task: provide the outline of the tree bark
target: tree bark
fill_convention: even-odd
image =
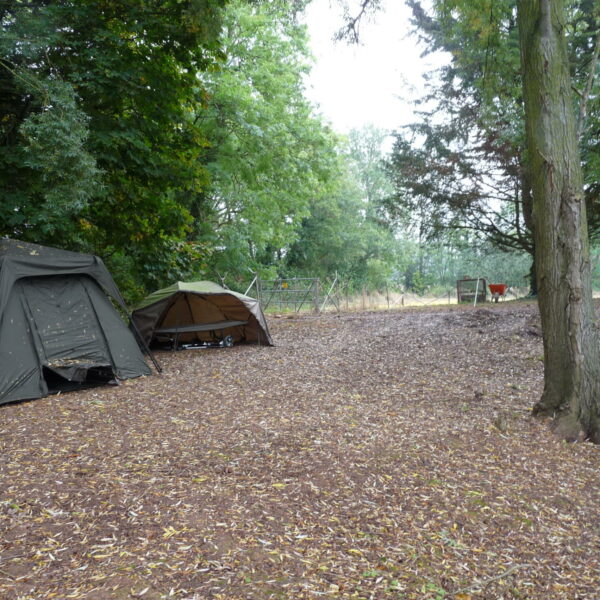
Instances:
[[[538,297],[537,278],[537,273],[535,256],[534,255],[530,268],[528,275],[529,287],[529,296],[533,298]]]
[[[529,280],[530,296],[537,297],[538,292],[537,285],[535,245],[535,237],[533,217],[533,203],[531,179],[530,168],[528,164],[521,162],[520,167],[520,177],[523,219],[527,228],[531,233],[532,237],[532,262],[529,273]]]
[[[600,354],[592,300],[589,249],[581,167],[564,29],[564,0],[518,0],[518,13],[527,133],[528,154],[533,195],[533,215],[539,304],[542,324],[544,349],[544,390],[541,398],[534,407],[534,414],[553,416],[556,434],[573,441],[586,438],[600,444]]]

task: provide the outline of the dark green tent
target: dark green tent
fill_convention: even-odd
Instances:
[[[0,404],[16,400],[38,398],[52,392],[86,383],[124,379],[150,374],[150,370],[134,337],[109,300],[108,295],[125,309],[124,301],[110,274],[100,259],[92,255],[76,253],[8,239],[0,239]]]
[[[160,339],[161,335],[176,335],[179,342],[184,343],[208,342],[215,339],[215,331],[220,338],[229,337],[232,341],[253,342],[266,345],[273,345],[264,314],[258,300],[224,288],[213,282],[205,281],[178,282],[166,288],[154,292],[144,299],[132,312],[132,319],[147,344]]]

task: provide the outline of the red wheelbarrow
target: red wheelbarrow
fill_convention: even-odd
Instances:
[[[494,302],[498,302],[501,297],[505,297],[506,291],[508,290],[508,286],[505,284],[489,284],[490,293]]]

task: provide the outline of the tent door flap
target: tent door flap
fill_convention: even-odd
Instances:
[[[68,381],[81,383],[86,382],[106,382],[115,378],[112,365],[75,361],[77,360],[67,360],[43,365],[47,370],[60,377]]]

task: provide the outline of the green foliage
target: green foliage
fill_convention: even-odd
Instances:
[[[189,197],[207,184],[207,174],[198,159],[205,139],[199,126],[192,118],[192,110],[203,102],[203,89],[198,85],[197,72],[214,68],[220,55],[217,38],[220,24],[219,2],[162,2],[158,12],[154,2],[139,0],[131,3],[112,2],[100,7],[96,2],[78,2],[76,10],[69,13],[68,18],[80,22],[69,37],[68,43],[77,59],[77,71],[72,73],[91,121],[92,130],[90,140],[99,164],[106,172],[107,195],[104,202],[93,205],[89,218],[93,226],[93,242],[96,249],[106,255],[125,253],[133,258],[138,277],[147,287],[155,287],[171,281],[173,250],[180,248],[192,226]],[[187,269],[174,270],[182,276]],[[88,44],[90,39],[97,40],[97,44]]]
[[[135,300],[147,291],[179,279],[223,275],[240,281],[249,280],[255,271],[268,278],[284,270],[327,276],[337,271],[361,285],[380,286],[390,277],[397,256],[395,240],[386,224],[383,201],[390,188],[381,166],[382,133],[372,130],[351,136],[348,148],[340,150],[340,141],[315,115],[304,95],[304,78],[310,66],[306,28],[295,19],[304,2],[282,0],[260,3],[197,0],[67,1],[61,2],[15,3],[0,7],[2,34],[0,38],[0,126],[4,144],[0,150],[0,177],[5,194],[0,212],[0,234],[94,252],[103,257],[129,299]]]
[[[383,167],[382,145],[386,135],[370,126],[363,130],[351,132],[343,152],[338,155],[335,175],[313,198],[310,209],[310,215],[304,219],[297,240],[286,255],[285,266],[286,272],[299,276],[311,276],[330,277],[336,273],[353,288],[367,287],[372,289],[383,288],[392,276],[398,257],[398,246],[391,229],[380,216],[383,199],[391,188]]]
[[[393,280],[399,287],[420,294],[442,294],[454,291],[457,280],[465,276],[473,278],[484,277],[491,283],[504,283],[515,288],[526,288],[529,283],[528,279],[532,260],[527,252],[504,252],[489,243],[481,242],[474,238],[464,234],[457,235],[450,239],[422,244],[415,241],[406,240],[402,242],[399,262]]]
[[[286,246],[293,242],[302,219],[308,215],[311,199],[331,176],[336,163],[334,138],[320,121],[312,115],[312,108],[303,95],[303,78],[308,69],[307,29],[291,18],[289,2],[277,2],[253,5],[243,2],[234,2],[227,8],[222,44],[228,58],[222,69],[205,75],[204,82],[208,91],[208,109],[197,113],[209,140],[202,157],[211,176],[211,186],[195,196],[193,211],[197,219],[195,236],[199,239],[210,239],[215,248],[211,263],[212,271],[246,280],[250,272],[264,269],[273,272]]]
[[[384,222],[386,217],[384,209],[385,202],[393,193],[393,186],[385,167],[383,148],[387,139],[391,137],[390,133],[376,128],[372,125],[367,125],[359,130],[355,129],[351,131],[348,137],[346,155],[350,162],[351,172],[358,183],[370,211],[368,217],[373,218],[379,218]]]
[[[431,51],[444,50],[452,54],[452,62],[440,70],[438,77],[429,79],[429,94],[420,102],[423,106],[418,121],[397,135],[389,167],[396,193],[388,208],[392,215],[411,213],[421,239],[435,238],[447,231],[458,230],[470,231],[504,249],[533,252],[529,187],[523,155],[524,130],[519,71],[515,66],[519,64],[518,37],[511,3],[469,3],[453,0],[448,3],[434,2],[432,14],[426,14],[419,2],[411,1],[415,26]]]
[[[407,280],[407,288],[411,290],[420,295],[423,295],[434,282],[433,278],[430,274],[426,274],[419,270],[415,270],[411,275],[409,280]]]
[[[336,272],[354,288],[383,288],[390,280],[420,292],[455,277],[466,259],[446,235],[444,245],[426,245],[429,224],[473,227],[472,216],[492,222],[505,235],[514,234],[513,185],[520,175],[519,99],[515,99],[510,10],[501,6],[492,23],[504,23],[499,30],[485,20],[486,8],[435,5],[437,22],[422,13],[419,28],[432,45],[452,50],[456,61],[432,96],[451,118],[442,124],[429,115],[411,132],[420,142],[398,136],[392,162],[394,182],[384,167],[383,147],[388,133],[368,127],[340,141],[318,117],[304,95],[304,78],[310,67],[306,28],[294,17],[305,3],[282,0],[260,3],[190,0],[79,1],[14,3],[0,7],[0,136],[0,180],[4,193],[0,211],[0,234],[101,254],[130,300],[177,279],[226,276],[228,281],[248,282],[256,271],[264,278],[297,275],[330,277]],[[491,218],[485,194],[474,195],[482,171],[493,165],[503,173],[508,205]],[[464,21],[454,18],[464,8]],[[576,30],[585,37],[586,25]]]
[[[436,77],[429,77],[429,93],[422,101],[418,121],[397,135],[389,167],[396,193],[387,208],[391,216],[405,218],[407,213],[413,215],[414,229],[420,240],[435,239],[452,231],[465,231],[504,250],[534,253],[531,187],[528,162],[524,147],[524,119],[516,13],[516,0],[498,3],[493,1],[435,0],[427,12],[418,0],[410,0],[416,31],[430,51],[443,50],[451,54],[451,62],[440,70]],[[598,8],[586,0],[571,0],[568,11],[570,49],[573,62],[574,86],[580,101],[589,72],[598,26]],[[586,192],[591,233],[597,232],[597,161],[594,130],[598,112],[596,81],[588,102],[588,127],[583,138],[583,154],[586,165]]]
[[[337,271],[344,279],[350,278],[360,262],[365,261],[368,247],[368,226],[360,213],[363,206],[359,190],[349,181],[339,181],[324,194],[314,199],[310,208],[310,215],[303,221],[297,241],[291,246],[286,262],[287,270],[297,275],[327,277]]]
[[[85,149],[88,133],[88,117],[79,109],[72,87],[67,83],[57,80],[16,79],[23,94],[30,96],[30,105],[37,104],[22,121],[17,133],[11,136],[11,143],[0,146],[0,182],[3,192],[3,200],[0,206],[0,234],[41,242],[59,244],[66,239],[71,246],[80,244],[83,231],[81,220],[92,200],[101,194],[100,174],[93,156]]]
[[[159,285],[170,273],[174,253],[191,229],[190,197],[207,185],[207,172],[198,159],[206,141],[193,113],[206,99],[196,74],[214,68],[222,57],[218,41],[221,1],[192,0],[74,1],[59,2],[13,3],[3,7],[0,13],[2,27],[0,75],[3,151],[0,161],[0,178],[12,184],[10,202],[0,215],[0,230],[4,234],[93,251],[114,262],[128,265],[130,273],[115,273],[123,282],[132,276],[141,287]]]

